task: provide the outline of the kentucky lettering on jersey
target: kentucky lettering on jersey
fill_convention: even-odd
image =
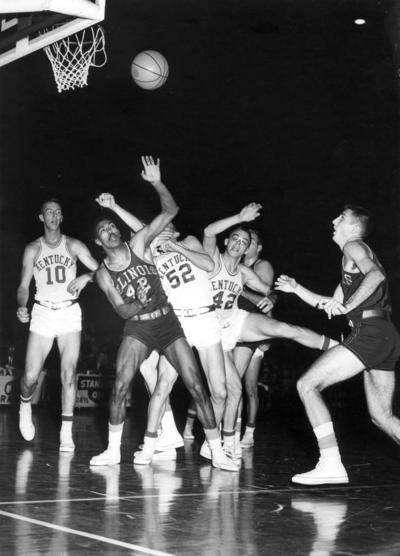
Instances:
[[[160,253],[155,260],[158,272],[161,278],[162,284],[170,302],[175,309],[193,309],[214,304],[213,303],[207,272],[201,269],[191,262],[185,255],[174,252]]]
[[[219,268],[214,276],[210,277],[211,288],[214,302],[216,309],[218,318],[222,321],[228,320],[234,312],[238,310],[238,298],[243,289],[243,284],[240,269],[234,274],[229,273],[225,266],[222,256],[219,253]]]
[[[40,246],[40,251],[34,262],[34,267],[33,271],[36,287],[36,292],[35,299],[39,301],[59,301],[75,299],[75,297],[67,291],[67,286],[76,276],[76,261],[69,251],[66,236],[62,235],[57,245],[51,245],[47,244],[43,237],[39,238]]]

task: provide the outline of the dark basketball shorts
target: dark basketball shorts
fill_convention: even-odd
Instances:
[[[357,356],[365,366],[367,370],[371,369],[393,371],[397,362],[400,357],[400,336],[397,330],[391,321],[378,317],[373,317],[363,320],[354,322],[353,328],[351,332],[344,340],[342,344]]]
[[[155,319],[144,321],[136,321],[128,320],[125,325],[123,335],[135,338],[150,348],[150,350],[155,350],[162,352],[170,345],[179,338],[185,337],[183,330],[175,314],[171,309],[167,314]]]

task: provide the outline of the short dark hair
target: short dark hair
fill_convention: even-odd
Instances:
[[[253,228],[249,228],[248,230],[251,235],[255,235],[256,236],[258,245],[262,247],[263,245],[263,239],[259,231]]]
[[[50,197],[48,198],[47,198],[41,203],[40,208],[40,212],[42,215],[44,208],[44,206],[49,203],[54,202],[52,203],[57,203],[60,207],[62,210],[62,204],[59,198],[54,197]]]
[[[361,230],[362,237],[366,237],[370,234],[372,230],[371,215],[368,209],[367,209],[359,205],[346,204],[343,210],[348,210],[352,212],[353,216],[358,220]]]
[[[92,238],[95,239],[97,238],[97,230],[100,223],[100,222],[104,221],[108,221],[113,223],[116,227],[116,225],[113,219],[109,217],[103,215],[96,218],[92,226]]]

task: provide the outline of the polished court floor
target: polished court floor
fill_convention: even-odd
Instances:
[[[31,446],[22,440],[17,429],[17,412],[15,407],[3,407],[0,411],[1,448],[0,535],[0,554],[9,555],[111,555],[138,554],[201,556],[286,555],[400,555],[400,467],[399,448],[384,439],[364,418],[352,417],[351,409],[338,422],[337,431],[342,443],[344,460],[350,474],[350,484],[345,486],[297,487],[289,482],[291,475],[312,466],[316,456],[313,441],[303,416],[287,409],[263,412],[258,426],[255,447],[245,452],[240,473],[231,473],[214,469],[198,455],[202,431],[196,431],[197,438],[178,450],[177,461],[159,463],[144,467],[132,465],[132,454],[140,441],[143,425],[133,411],[129,412],[124,431],[122,463],[118,466],[91,469],[88,464],[90,457],[104,449],[108,413],[103,410],[78,410],[75,421],[76,452],[72,455],[58,453],[56,413],[44,408],[35,409],[37,435]]]

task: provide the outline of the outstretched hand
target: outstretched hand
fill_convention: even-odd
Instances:
[[[262,205],[258,203],[253,202],[243,207],[239,214],[240,220],[243,222],[249,222],[254,220],[260,215],[260,211],[262,207]]]
[[[333,298],[325,298],[319,302],[319,308],[323,310],[327,313],[329,320],[334,316],[343,315],[347,313],[347,308],[340,302]]]
[[[109,193],[101,193],[100,196],[95,199],[96,201],[101,207],[110,209],[114,209],[116,204],[115,199],[113,195]]]
[[[146,181],[152,183],[159,182],[161,181],[160,162],[159,157],[155,163],[152,156],[142,156],[141,158],[143,166],[143,169],[141,173],[141,177]]]
[[[297,283],[295,279],[290,277],[286,275],[280,275],[275,282],[275,289],[285,292],[289,293],[293,293],[297,286]]]

